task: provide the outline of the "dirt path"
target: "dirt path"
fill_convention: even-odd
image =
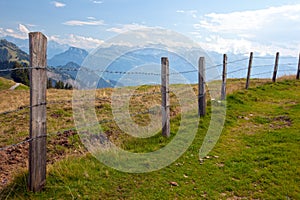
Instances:
[[[17,83],[13,86],[8,90],[14,90],[22,84],[19,83]]]
[[[2,189],[6,187],[20,171],[28,170],[28,152],[29,146],[28,142],[23,144],[16,147],[12,147],[3,151],[0,151],[0,194]],[[55,162],[64,158],[68,155],[82,155],[86,153],[84,147],[79,148],[79,144],[70,142],[70,138],[78,134],[77,132],[70,130],[62,133],[58,132],[56,137],[49,138],[47,142],[47,164],[52,164]],[[26,138],[23,140],[27,140],[30,138]]]

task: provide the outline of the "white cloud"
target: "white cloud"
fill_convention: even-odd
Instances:
[[[281,53],[281,55],[290,56],[297,56],[298,50],[299,52],[300,42],[295,43],[291,45],[283,45],[279,43],[268,44],[264,44],[259,42],[255,42],[245,39],[242,38],[238,39],[234,39],[224,38],[218,35],[213,35],[209,37],[206,37],[204,42],[199,42],[200,46],[204,49],[210,51],[214,51],[223,54],[223,53],[246,54],[253,51],[257,54],[264,56],[267,55],[275,55],[276,51]]]
[[[197,15],[198,11],[196,10],[178,10],[175,12],[185,14],[189,16],[192,16],[193,18],[197,18]]]
[[[195,28],[204,28],[213,32],[219,33],[220,32],[239,34],[240,33],[255,32],[253,31],[261,30],[286,20],[291,21],[297,22],[300,24],[299,20],[300,18],[300,4],[296,5],[289,5],[278,7],[271,7],[266,9],[249,11],[238,12],[234,12],[225,14],[220,14],[212,13],[205,15],[204,19],[201,20],[200,23],[194,25]]]
[[[52,2],[51,2],[54,6],[58,8],[64,7],[67,5],[61,2],[55,1],[54,1]]]
[[[104,43],[104,41],[102,40],[90,37],[87,37],[71,34],[66,37],[67,38],[62,38],[62,37],[58,35],[50,36],[49,39],[50,40],[57,42],[61,44],[65,44],[79,48],[88,49],[92,49],[96,48],[100,45]]]
[[[95,26],[104,25],[104,21],[102,20],[91,20],[91,19],[87,21],[75,20],[71,20],[63,23],[64,25],[75,26],[82,26],[86,25]]]
[[[28,28],[24,25],[23,24],[19,24],[18,28],[14,29],[8,28],[6,29],[0,28],[0,36],[2,37],[9,36],[21,39],[27,39],[28,37],[28,33],[30,32]]]
[[[92,2],[96,4],[102,4],[104,2],[102,1],[93,0]]]
[[[14,33],[14,30],[10,29],[6,29],[7,32],[10,33]]]
[[[300,44],[299,31],[300,33],[300,4],[288,5],[277,7],[272,7],[264,9],[226,13],[213,13],[207,14],[196,24],[194,24],[194,28],[199,34],[205,32],[209,35],[215,35],[210,37],[208,46],[212,47],[214,50],[225,51],[239,51],[243,52],[248,51],[259,51],[263,54],[281,50],[287,53],[293,53],[294,56],[299,51],[300,47],[299,45],[295,47],[295,44]]]
[[[130,31],[139,30],[139,29],[150,28],[144,25],[134,24],[123,24],[125,25],[121,25],[118,27],[113,27],[106,30],[108,31],[118,33],[118,34],[123,33]]]
[[[105,43],[104,46],[116,45],[120,45],[137,48],[147,47],[151,47],[166,48],[167,50],[174,51],[174,48],[189,48],[198,47],[197,43],[194,42],[185,36],[179,33],[170,30],[157,27],[136,26],[132,29],[131,25],[129,31],[127,25],[123,25],[122,27],[127,27],[123,29],[117,29],[113,28],[113,30],[120,34],[112,38]],[[127,32],[122,32],[125,31]]]
[[[19,24],[19,31],[27,35],[30,31],[28,29],[25,25],[21,24]]]

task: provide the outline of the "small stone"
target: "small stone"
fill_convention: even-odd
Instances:
[[[215,155],[214,158],[218,158],[220,157]]]
[[[244,117],[245,120],[249,121],[250,119],[248,117]]]
[[[228,194],[225,193],[221,193],[221,196],[224,197]]]
[[[170,182],[170,186],[171,185],[176,187],[180,185],[176,182]]]
[[[204,157],[207,159],[208,159],[212,158],[209,156]]]

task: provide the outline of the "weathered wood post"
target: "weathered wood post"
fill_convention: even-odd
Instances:
[[[162,58],[161,59],[161,85],[162,105],[162,135],[166,137],[170,137],[170,108],[169,89],[169,62],[168,58],[164,57]]]
[[[299,81],[300,77],[300,52],[299,54],[299,58],[298,65],[298,69],[296,79],[298,79]]]
[[[200,57],[199,62],[198,79],[198,113],[199,117],[207,115],[206,114],[206,97],[205,78],[206,80],[205,73],[205,57]]]
[[[221,100],[225,100],[226,98],[226,90],[227,74],[227,56],[228,55],[224,54],[223,59],[223,68],[222,83],[221,96]]]
[[[38,192],[42,190],[45,184],[46,180],[46,134],[46,100],[47,78],[46,68],[47,64],[47,58],[46,54],[47,44],[47,39],[42,33],[38,32],[29,33],[30,62],[30,107],[30,137],[31,141],[29,143],[29,177],[28,184],[29,190],[34,192]]]
[[[272,81],[275,82],[276,82],[277,74],[278,70],[279,58],[279,52],[277,52],[276,57],[275,63],[273,76]]]
[[[246,89],[249,89],[250,82],[251,72],[253,60],[253,52],[251,52],[250,55],[248,69],[247,78],[246,85]]]

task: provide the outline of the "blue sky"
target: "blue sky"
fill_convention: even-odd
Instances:
[[[300,50],[300,0],[252,0],[245,1],[229,0],[225,1],[217,0],[206,1],[202,0],[153,0],[149,1],[135,0],[59,0],[55,1],[43,0],[0,0],[0,37],[9,36],[25,39],[29,31],[40,31],[46,34],[50,40],[63,44],[89,49],[96,48],[106,40],[125,31],[146,27],[159,27],[173,30],[187,36],[200,44],[204,49],[221,53],[246,53],[253,51],[263,54],[273,54],[278,50],[284,55],[291,55],[296,56]]]

